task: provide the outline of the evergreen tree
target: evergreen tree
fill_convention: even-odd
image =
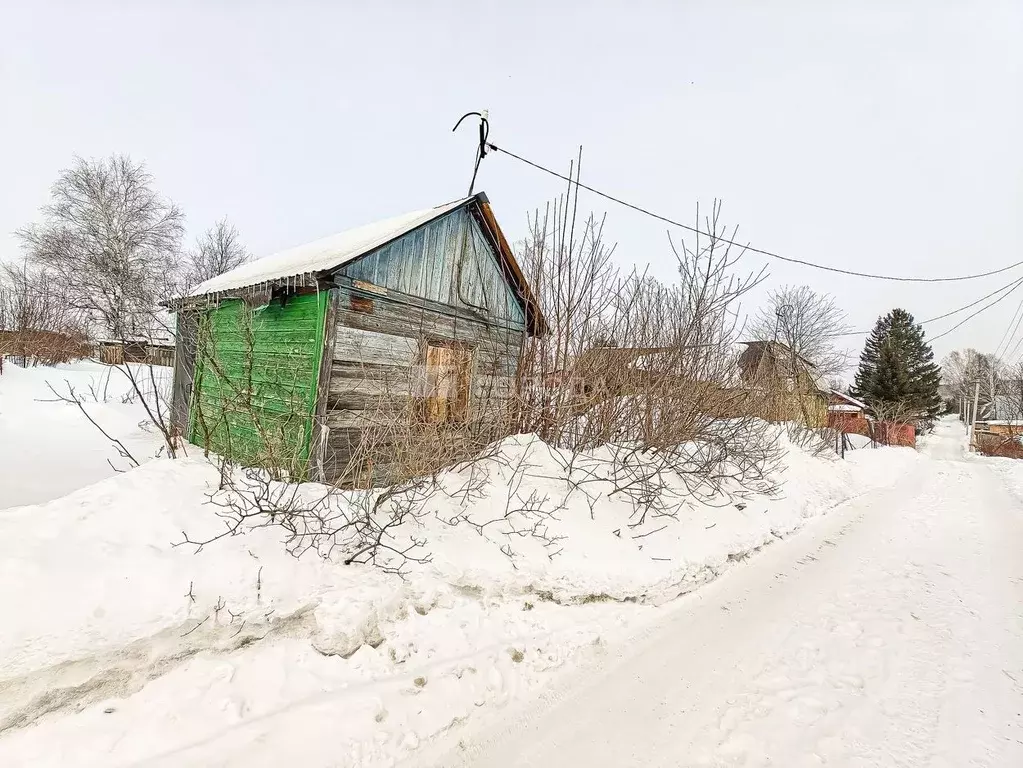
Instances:
[[[924,339],[923,329],[906,310],[895,309],[878,320],[864,347],[854,385],[855,396],[863,400],[869,405],[880,410],[899,409],[914,414],[924,428],[929,428],[941,411],[941,401],[938,391],[941,376],[939,366],[933,362],[933,352]]]

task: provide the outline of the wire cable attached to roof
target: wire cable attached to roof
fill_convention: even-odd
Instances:
[[[471,116],[477,116],[480,118],[479,129],[479,142],[477,147],[474,168],[468,191],[466,197],[472,197],[475,182],[481,162],[487,153],[489,132],[488,110],[483,110],[483,112],[469,112],[462,116],[456,123],[451,132],[455,132],[464,119]]]
[[[864,278],[898,282],[932,283],[953,282],[972,280],[999,274],[1023,265],[1023,261],[1019,261],[1004,267],[988,272],[950,277],[909,277],[885,275],[861,272],[823,265],[790,257],[713,235],[698,228],[682,223],[601,191],[494,144],[487,142],[485,147],[513,158],[523,163],[606,199],[668,224],[703,236],[714,237],[717,241],[740,247],[747,251],[783,261],[829,272]]]

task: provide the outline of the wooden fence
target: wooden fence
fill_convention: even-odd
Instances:
[[[1021,444],[1019,435],[1011,435],[997,434],[990,432],[977,432],[974,438],[974,448],[983,455],[1019,459],[1023,458],[1023,444]]]
[[[144,342],[99,342],[99,362],[110,365],[118,365],[126,363],[134,363],[173,367],[174,363],[174,346],[169,344],[152,344]]]

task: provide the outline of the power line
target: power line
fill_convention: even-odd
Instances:
[[[918,325],[924,325],[942,320],[971,308],[985,300],[1014,286],[1018,281],[1013,281],[967,304],[935,317],[920,321]],[[873,331],[872,330],[851,331],[833,334],[830,337],[838,337],[851,336],[868,335]]]
[[[1023,265],[1023,260],[992,271],[964,276],[931,278],[891,276],[860,272],[822,265],[799,259],[788,257],[712,234],[661,215],[594,188],[491,143],[487,141],[486,146],[493,151],[501,153],[546,173],[606,199],[666,223],[703,236],[714,237],[717,241],[739,247],[751,252],[786,262],[835,273],[864,278],[900,282],[934,283],[968,281],[1002,273]]]
[[[1013,316],[1010,320],[1003,335],[996,348],[994,355],[997,358],[1002,347],[1004,342],[1006,351],[1009,345],[1014,340],[1021,321],[1023,321],[1023,315],[1020,315],[1020,311],[1023,310],[1023,300],[1021,300],[1017,306],[1016,310]],[[1021,316],[1017,321],[1017,315]],[[1013,325],[1014,320],[1016,324],[1014,328]]]
[[[1023,336],[1017,340],[1015,345],[1009,353],[1008,348],[1008,343],[1006,346],[1006,353],[1004,356],[1007,361],[1010,357],[1014,357],[1021,344],[1023,344]],[[1023,316],[1022,314],[1020,320],[1023,320]],[[1019,321],[1017,321],[1017,328],[1019,325]],[[1015,331],[1013,335],[1015,337]]]
[[[1018,289],[1023,283],[1023,278],[1013,284],[1010,290],[1001,296],[965,318],[954,326],[940,334],[930,339],[928,343],[932,344],[939,339],[953,332],[974,317],[1002,301]]]
[[[1023,344],[1023,337],[1021,337],[1016,343],[1011,352],[1009,352],[1004,356],[1006,360],[1015,355],[1021,344]],[[1013,359],[1013,364],[1015,361]]]

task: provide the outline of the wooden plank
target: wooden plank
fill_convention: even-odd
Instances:
[[[403,366],[380,364],[361,363],[337,360],[333,364],[331,372],[332,378],[341,379],[397,380],[401,378],[408,379],[412,370],[418,366],[409,367]]]
[[[398,325],[391,331],[398,334],[422,330],[428,333],[435,331],[444,332],[449,328],[465,324],[480,332],[471,335],[488,335],[493,337],[506,332],[521,333],[523,329],[487,317],[471,309],[438,302],[411,295],[392,292],[385,297],[377,296],[355,290],[346,278],[340,278],[342,294],[347,297],[342,301],[341,316],[344,325],[366,322],[367,314],[351,311],[351,295],[374,298],[374,311],[370,317],[387,318]]]
[[[410,338],[369,331],[337,324],[333,356],[334,361],[410,366],[414,364],[419,354],[419,343]]]
[[[513,252],[496,220],[489,202],[481,202],[479,209],[486,230],[496,244],[510,284],[514,286],[515,290],[522,299],[529,329],[530,335],[545,335],[547,331],[546,321],[518,263]]]
[[[330,289],[324,314],[323,344],[320,353],[320,368],[317,380],[309,457],[310,465],[310,475],[315,481],[326,482],[326,471],[324,465],[324,457],[329,429],[326,423],[329,390],[332,374],[333,352],[337,326],[337,314],[340,301],[339,290]]]
[[[405,376],[400,378],[357,378],[335,377],[331,380],[328,392],[330,396],[336,400],[341,400],[349,396],[363,396],[370,398],[388,399],[398,397],[406,398],[418,393],[420,387],[416,387],[409,377]]]
[[[174,358],[174,366],[171,417],[172,426],[179,435],[188,436],[189,418],[189,410],[193,386],[197,330],[197,318],[194,312],[182,311],[177,313],[176,324],[176,346]]]
[[[374,412],[387,415],[390,419],[405,418],[412,413],[415,406],[423,398],[414,398],[410,396],[393,395],[383,398],[374,393],[353,391],[337,395],[332,393],[328,395],[328,404],[327,423],[333,428],[334,421],[339,414],[351,411],[359,411]]]

